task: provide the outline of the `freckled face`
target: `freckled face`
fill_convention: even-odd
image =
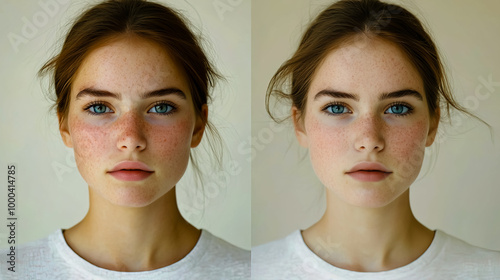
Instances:
[[[302,119],[294,118],[297,136],[301,145],[309,148],[310,159],[316,174],[328,191],[349,204],[365,207],[382,207],[392,202],[407,190],[417,177],[421,167],[426,146],[430,146],[434,139],[437,127],[437,121],[431,120],[421,77],[402,51],[395,45],[385,40],[362,38],[367,41],[362,50],[351,44],[347,44],[330,52],[315,74],[308,92],[306,109]],[[376,162],[385,166],[387,173],[375,173],[371,171],[354,173],[361,176],[352,176],[351,170],[358,164],[364,162]],[[297,117],[298,112],[294,107],[291,112]]]
[[[144,206],[150,204],[173,188],[185,172],[189,158],[190,148],[198,145],[203,133],[204,125],[195,115],[188,83],[184,73],[165,50],[158,45],[143,39],[127,37],[119,39],[92,51],[85,59],[78,71],[72,86],[69,113],[61,128],[63,140],[67,146],[74,148],[75,158],[79,171],[93,192],[97,193],[112,203],[125,206]],[[117,178],[110,173],[117,164],[124,161],[143,162],[153,172],[145,178],[129,181]],[[158,94],[147,94],[154,92]]]

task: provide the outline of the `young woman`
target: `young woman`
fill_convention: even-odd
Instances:
[[[207,58],[197,39],[177,12],[159,4],[137,0],[119,0],[100,3],[86,11],[78,18],[67,35],[60,53],[43,66],[40,73],[51,72],[57,98],[56,105],[60,132],[65,145],[73,149],[78,170],[89,187],[89,210],[83,220],[69,229],[56,231],[48,237],[17,248],[16,272],[8,272],[3,261],[1,275],[21,279],[250,279],[250,253],[213,236],[209,231],[197,229],[182,217],[177,206],[175,187],[187,168],[191,150],[199,145],[207,126],[209,91],[219,76]]]
[[[330,5],[308,26],[294,55],[279,68],[269,84],[267,98],[268,112],[275,118],[269,103],[272,96],[290,101],[295,134],[300,145],[308,149],[311,164],[317,177],[326,188],[326,211],[319,221],[303,231],[296,231],[283,239],[259,246],[252,250],[252,276],[256,279],[494,279],[500,277],[500,253],[472,246],[439,230],[433,231],[421,224],[414,216],[410,207],[409,190],[420,172],[426,147],[433,145],[441,117],[448,116],[452,108],[467,114],[466,110],[455,102],[447,84],[444,71],[434,43],[416,17],[401,7],[376,0],[343,0]]]

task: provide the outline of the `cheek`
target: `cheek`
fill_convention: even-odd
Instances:
[[[103,171],[103,167],[109,167],[117,160],[123,160],[124,155],[120,155],[120,150],[118,147],[119,138],[126,134],[125,128],[119,125],[113,126],[105,126],[87,122],[84,120],[76,118],[68,120],[75,154],[75,160],[80,171],[85,178],[85,174],[96,174]],[[143,160],[162,162],[174,163],[182,165],[189,160],[190,146],[192,135],[193,125],[193,121],[189,119],[180,119],[169,124],[163,124],[145,123],[140,132],[145,139],[146,143],[146,149],[143,153],[145,154]]]
[[[146,133],[147,134],[148,144],[147,158],[157,169],[158,174],[165,179],[164,183],[169,186],[173,186],[181,179],[185,172],[189,162],[189,157],[191,148],[190,144],[192,136],[193,124],[190,120],[180,120],[173,124],[165,126],[159,126],[150,127]]]
[[[312,164],[319,169],[330,168],[335,168],[335,163],[351,153],[355,149],[352,136],[357,133],[347,126],[328,126],[316,119],[312,118],[306,121],[306,128],[309,147],[309,151]],[[422,120],[410,125],[389,127],[385,132],[383,136],[385,143],[386,153],[397,163],[395,165],[411,163],[412,167],[409,170],[419,169],[422,162],[425,150],[425,144],[428,131],[428,121]]]
[[[410,126],[400,127],[392,127],[388,132],[386,136],[386,141],[389,146],[394,153],[402,157],[411,158],[415,153],[419,154],[425,151],[426,138],[428,131],[428,122],[424,120],[417,122]]]
[[[102,155],[105,155],[109,152],[110,142],[112,138],[110,130],[103,127],[91,124],[79,119],[70,119],[69,124],[75,155],[75,160],[81,172],[85,171],[80,168],[85,166],[88,171],[94,171],[98,163],[103,159]]]
[[[386,142],[389,148],[391,154],[395,161],[394,164],[398,167],[401,178],[415,179],[420,171],[424,157],[426,137],[428,132],[428,123],[425,121],[419,121],[412,125],[404,128],[398,129],[393,128],[390,133],[391,137],[386,137]]]
[[[163,126],[151,126],[146,133],[148,136],[148,146],[159,158],[168,159],[180,160],[189,155],[193,128],[193,122],[189,120],[180,120],[172,124]]]
[[[330,170],[339,165],[337,160],[341,159],[342,155],[348,152],[350,147],[349,142],[349,132],[345,127],[333,126],[328,126],[320,122],[316,119],[310,119],[306,127],[309,146],[309,151],[312,165],[317,169],[321,169],[325,168]]]

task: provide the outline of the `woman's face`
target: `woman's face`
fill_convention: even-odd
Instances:
[[[189,160],[190,148],[198,145],[203,134],[204,124],[201,119],[196,117],[186,76],[167,52],[158,45],[149,41],[135,37],[124,37],[94,50],[85,58],[76,75],[72,85],[69,112],[60,129],[65,144],[74,149],[76,163],[82,176],[92,190],[112,203],[117,205],[138,207],[148,205],[172,189],[185,172]],[[206,105],[202,111],[207,114]]]
[[[339,198],[350,204],[363,207],[381,207],[389,204],[407,190],[417,177],[422,164],[425,148],[433,143],[437,128],[438,118],[431,120],[421,77],[402,51],[395,45],[382,39],[359,38],[358,44],[347,44],[330,52],[315,73],[308,92],[305,112],[300,120],[297,108],[292,108],[297,137],[301,145],[309,148],[310,158],[315,172],[322,183]]]

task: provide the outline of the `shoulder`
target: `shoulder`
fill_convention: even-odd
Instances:
[[[17,264],[22,265],[28,265],[36,263],[45,262],[53,258],[54,250],[52,241],[59,231],[54,232],[48,236],[31,242],[16,246]]]
[[[23,244],[17,247],[17,253],[19,257],[19,262],[31,261],[35,261],[47,258],[52,254],[51,240],[53,236],[57,234],[57,231],[48,236],[28,243]]]
[[[461,271],[465,275],[472,275],[484,277],[486,275],[500,275],[500,252],[477,247],[465,242],[442,231],[436,231],[436,237],[441,241],[440,251],[438,259],[440,264],[446,267],[455,267],[457,271]]]
[[[16,271],[11,276],[15,276],[16,280],[25,276],[34,275],[41,275],[54,269],[59,259],[55,246],[54,241],[62,234],[60,229],[47,236],[47,237],[11,248],[11,247],[1,250],[1,255],[4,256],[10,254],[9,258],[10,262],[6,262],[2,261],[2,271],[0,275],[4,275],[4,273],[8,280],[9,274],[5,274],[5,271]]]
[[[297,230],[285,237],[262,245],[257,246],[252,249],[252,259],[255,259],[256,261],[267,258],[271,258],[274,259],[273,256],[281,256],[290,254],[294,244],[297,242],[297,237],[301,233]]]
[[[470,255],[471,257],[478,258],[487,258],[491,257],[494,258],[500,256],[500,252],[492,250],[481,248],[470,244],[460,239],[439,230],[437,230],[436,233],[442,241],[443,245],[443,249],[447,254],[449,256],[457,255],[458,256]]]
[[[249,265],[250,261],[250,251],[242,249],[229,243],[205,230],[204,232],[205,237],[209,243],[209,251],[211,256],[219,262],[224,263],[228,262],[243,265]]]
[[[202,235],[199,242],[201,247],[206,247],[202,249],[205,252],[203,257],[197,265],[197,268],[201,268],[206,273],[214,275],[224,274],[225,279],[250,279],[250,251],[242,249],[231,244],[212,234],[208,230],[203,230]]]
[[[289,271],[294,271],[304,263],[304,254],[300,253],[302,237],[298,229],[284,238],[261,245],[252,248],[252,277],[257,276],[257,279],[272,279]]]

